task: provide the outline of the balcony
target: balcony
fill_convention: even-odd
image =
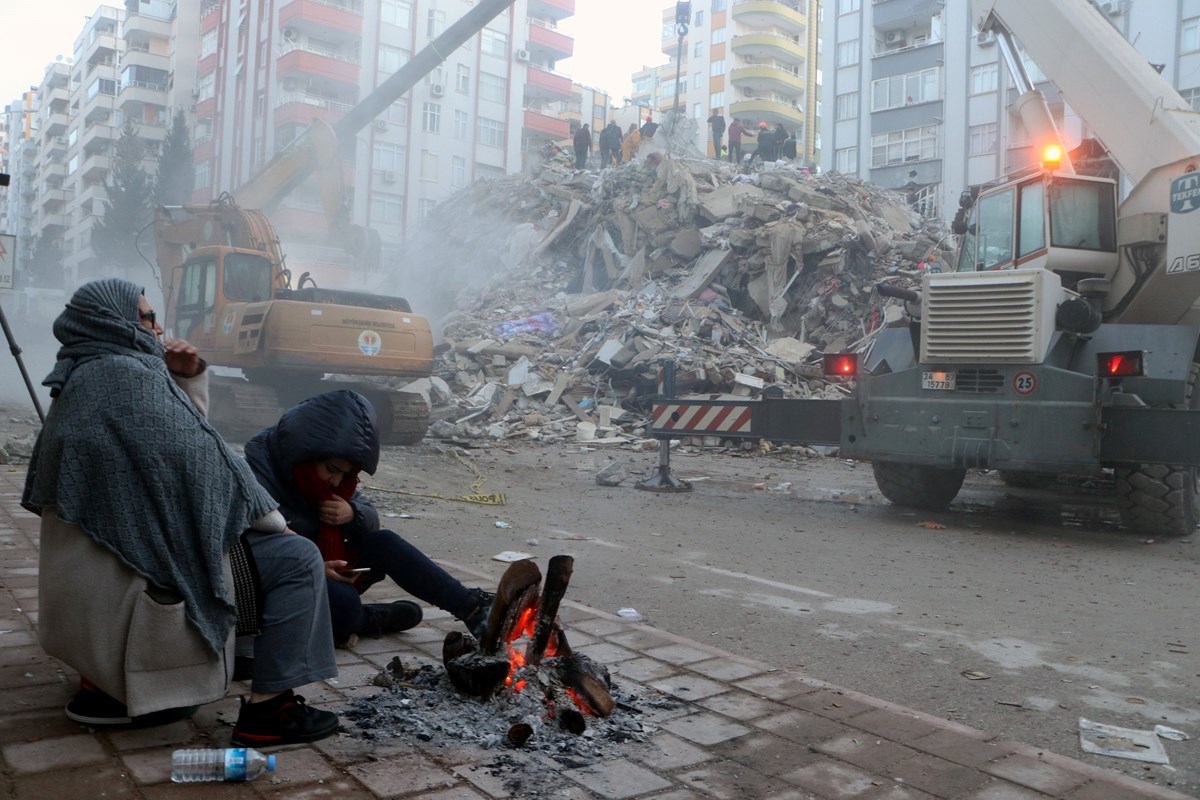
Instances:
[[[202,34],[216,29],[219,23],[220,17],[220,2],[211,5],[201,11],[200,31]]]
[[[106,62],[118,52],[118,43],[114,35],[103,34],[95,37],[87,49],[86,62],[90,65],[102,64]]]
[[[101,183],[90,183],[85,185],[77,192],[73,202],[70,202],[72,212],[81,208],[90,210],[96,207],[98,201],[102,206],[107,197],[105,186]]]
[[[331,124],[339,119],[353,107],[349,104],[340,102],[317,96],[300,93],[286,93],[280,98],[275,107],[274,124],[277,128],[288,124],[309,125],[315,119],[320,119]]]
[[[525,110],[523,127],[528,132],[542,135],[554,139],[567,139],[570,135],[570,126],[568,121],[544,114],[540,112],[531,110]]]
[[[574,50],[574,42],[572,38],[550,28],[542,21],[530,18],[528,48],[539,56],[539,60],[553,61],[570,57]]]
[[[152,52],[146,49],[127,49],[120,59],[120,65],[123,71],[132,66],[149,68],[166,72],[171,69],[170,56],[164,53]]]
[[[362,33],[363,21],[362,12],[358,5],[349,2],[341,3],[330,0],[290,0],[280,10],[280,25],[308,35],[316,35],[327,41],[344,42],[358,39]]]
[[[745,98],[731,104],[729,108],[730,116],[740,118],[754,122],[765,121],[769,123],[781,123],[794,132],[804,124],[804,116],[801,110],[784,102],[768,98]]]
[[[775,60],[794,65],[802,64],[806,58],[806,48],[802,43],[788,36],[774,33],[756,33],[734,36],[731,42],[731,47],[734,53],[747,59],[755,61],[764,61]]]
[[[217,54],[214,52],[200,58],[197,67],[197,77],[203,77],[215,72],[217,66],[218,60]]]
[[[120,106],[127,110],[135,104],[139,105],[166,106],[166,88],[165,84],[148,83],[143,81],[128,81],[122,84],[120,91]]]
[[[734,86],[743,89],[749,90],[758,95],[774,92],[790,96],[802,96],[806,88],[805,81],[802,76],[784,68],[766,65],[757,65],[736,68],[731,71],[730,78]]]
[[[106,179],[111,169],[111,160],[109,156],[102,154],[96,154],[87,157],[84,161],[81,170],[81,176],[84,180],[95,181],[102,181]]]
[[[43,181],[54,180],[60,183],[66,176],[66,167],[61,163],[51,163],[42,166],[40,170],[40,176]]]
[[[778,27],[796,34],[804,34],[807,24],[806,15],[792,4],[778,0],[735,0],[732,10],[733,20],[751,27],[762,28]]]
[[[127,13],[121,25],[121,36],[126,42],[132,44],[148,41],[152,39],[169,40],[172,35],[172,25],[170,21],[138,13],[131,14]]]
[[[60,136],[66,133],[69,122],[67,115],[64,113],[50,113],[45,117],[44,124],[44,134],[47,136]]]
[[[100,92],[84,101],[82,108],[83,119],[90,125],[112,119],[116,108],[116,96]]]
[[[42,192],[39,199],[41,208],[45,212],[57,214],[62,212],[66,204],[71,198],[71,193],[63,189],[49,189]]]
[[[528,0],[528,14],[531,16],[558,21],[574,15],[576,2],[572,0]]]
[[[99,152],[108,152],[114,140],[120,137],[120,129],[114,126],[105,124],[96,124],[88,127],[84,130],[80,142],[84,156]]]
[[[301,75],[316,79],[322,82],[349,84],[357,88],[359,79],[359,66],[356,58],[331,51],[304,46],[294,46],[277,61],[277,72],[281,77]]]
[[[195,115],[198,120],[205,119],[209,119],[214,116],[216,103],[214,97],[209,97],[197,101],[195,111]]]
[[[528,100],[545,100],[549,101],[570,98],[572,94],[572,82],[570,78],[532,64],[527,71],[524,95]]]

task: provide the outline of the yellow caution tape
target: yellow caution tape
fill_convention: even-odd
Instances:
[[[451,500],[484,505],[503,506],[507,504],[507,499],[505,493],[483,493],[479,491],[487,479],[480,471],[475,464],[464,458],[457,452],[453,452],[454,457],[474,474],[475,478],[471,486],[472,493],[461,496],[446,496],[435,493],[423,493],[377,487],[365,487],[372,491],[442,500]]]
[[[475,503],[485,505],[491,505],[502,506],[507,504],[506,495],[502,493],[491,493],[489,494],[474,494],[453,498],[466,502]]]

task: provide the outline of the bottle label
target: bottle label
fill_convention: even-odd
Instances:
[[[246,780],[246,774],[247,752],[246,748],[228,748],[225,752],[225,781],[242,781]]]

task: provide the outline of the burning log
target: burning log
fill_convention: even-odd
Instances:
[[[586,656],[581,654],[572,654],[559,659],[559,669],[564,685],[574,693],[573,697],[577,704],[581,701],[586,704],[588,710],[600,717],[607,718],[612,713],[614,702],[609,691],[611,687],[611,679],[607,669]]]
[[[574,734],[579,735],[585,731],[587,726],[586,719],[583,713],[577,706],[573,698],[564,689],[554,686],[547,686],[545,691],[547,704],[553,717],[558,723],[560,727]]]
[[[519,723],[510,727],[506,737],[512,745],[516,747],[522,746],[532,735],[534,731],[533,727],[527,723]]]
[[[510,633],[516,619],[520,617],[524,606],[533,605],[529,601],[530,589],[535,604],[542,575],[533,560],[525,559],[511,564],[500,580],[484,634],[479,646],[485,654],[493,654],[497,652],[501,643],[507,641],[503,634]],[[515,615],[510,612],[515,603],[519,609]]]
[[[480,653],[474,639],[459,632],[450,632],[445,638],[443,644],[443,663],[452,684],[460,691],[473,696],[485,698],[489,697],[503,685],[508,678],[510,667],[508,660],[497,656]]]
[[[556,555],[550,560],[537,611],[536,625],[526,651],[526,664],[537,665],[541,663],[556,627],[556,620],[559,607],[567,589],[573,570],[573,558],[565,555]]]

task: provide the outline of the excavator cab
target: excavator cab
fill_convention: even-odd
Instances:
[[[1118,266],[1116,235],[1116,186],[1112,180],[1042,172],[983,191],[969,208],[962,234],[956,268],[957,273],[1022,268],[1049,269],[1059,274],[1065,285],[1072,286],[1086,278],[1111,278]]]
[[[187,339],[202,348],[214,348],[221,333],[227,336],[231,331],[218,329],[230,312],[230,304],[253,304],[272,300],[274,272],[273,263],[260,252],[224,247],[204,247],[193,251],[176,271],[173,296],[169,300],[169,324],[174,335]]]

